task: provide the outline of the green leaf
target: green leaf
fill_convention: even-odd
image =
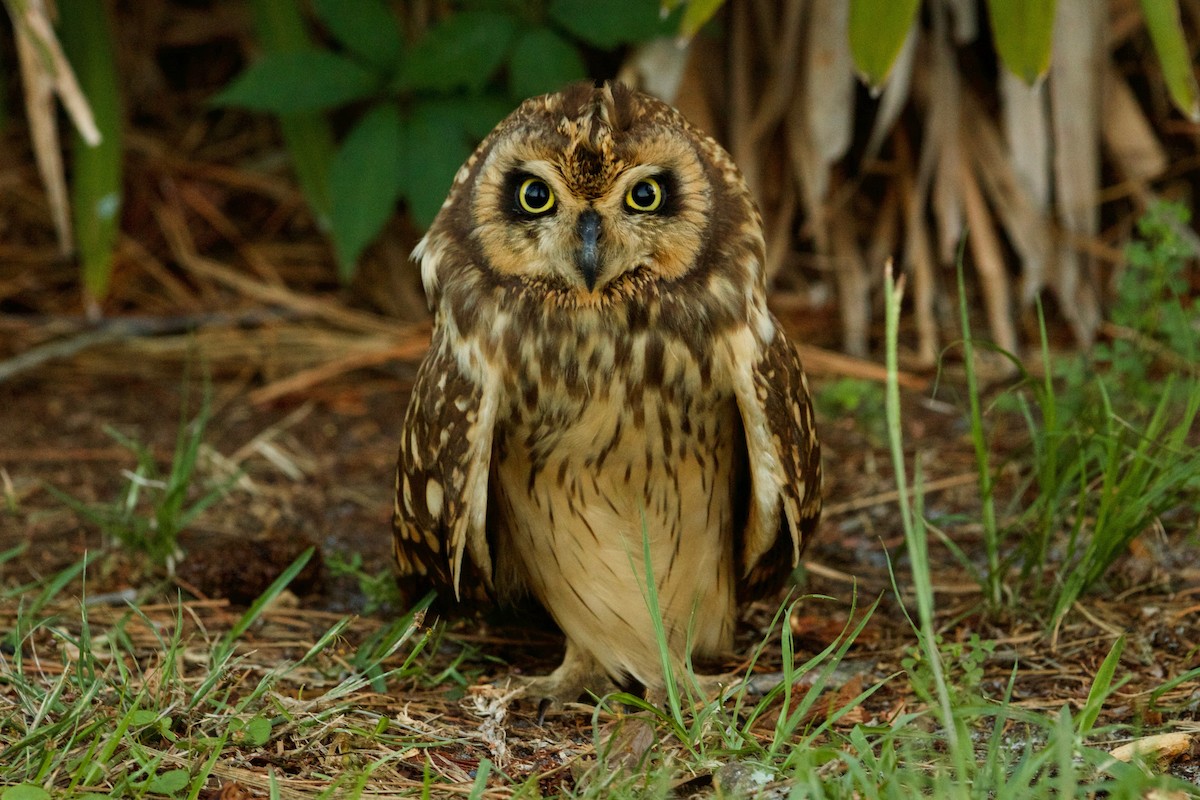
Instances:
[[[1200,122],[1200,90],[1198,86],[1194,67],[1184,35],[1178,7],[1176,0],[1141,0],[1141,6],[1154,47],[1164,73],[1164,78],[1173,102],[1185,116],[1194,122]]]
[[[186,788],[190,780],[190,773],[184,769],[174,769],[157,775],[149,779],[146,784],[146,788],[149,792],[168,795],[174,794]]]
[[[380,87],[378,77],[352,60],[325,50],[306,49],[286,52],[268,52],[212,99],[215,104],[241,106],[257,110],[285,114],[311,112],[339,106],[370,95]]]
[[[1115,673],[1126,643],[1126,639],[1124,634],[1115,640],[1094,678],[1084,705],[1079,714],[1077,729],[1080,738],[1087,737],[1095,723],[1106,699],[1117,687],[1113,686]]]
[[[0,800],[50,800],[51,795],[44,789],[40,786],[28,783],[24,783],[9,787],[0,794]]]
[[[392,72],[398,65],[402,49],[402,42],[394,15],[381,0],[314,0],[314,9],[317,16],[337,40],[351,52],[369,64],[387,73]]]
[[[487,83],[507,55],[517,24],[512,17],[499,13],[479,11],[457,13],[429,31],[409,52],[399,73],[396,89],[444,91],[462,87],[477,93]]]
[[[603,49],[613,49],[623,44],[639,42],[658,37],[672,35],[677,25],[678,13],[663,17],[657,0],[609,0],[603,3],[592,0],[553,0],[548,10],[550,18],[578,38]]]
[[[449,97],[427,101],[421,106],[430,113],[439,114],[455,121],[460,125],[467,135],[468,144],[472,147],[489,134],[495,126],[511,112],[513,107],[510,101],[495,95]]]
[[[399,158],[403,149],[400,114],[394,104],[389,102],[378,105],[369,111],[349,133],[334,157],[330,172],[330,182],[332,235],[341,276],[345,281],[351,277],[361,252],[376,236],[392,213],[399,194]]]
[[[258,747],[264,745],[270,738],[272,730],[271,721],[263,717],[255,717],[246,724],[244,731],[244,739],[247,744]]]
[[[251,0],[250,4],[253,15],[255,32],[265,51],[270,52],[294,52],[311,48],[311,41],[308,34],[305,19],[296,0]]]
[[[279,119],[280,131],[291,158],[294,172],[315,217],[319,230],[329,231],[330,203],[328,192],[328,170],[334,153],[334,139],[329,124],[319,112],[281,115]],[[311,47],[305,21],[295,0],[251,0],[250,7],[253,13],[255,33],[266,52],[291,52],[307,50]]]
[[[130,727],[135,728],[139,728],[154,724],[158,721],[158,712],[152,709],[135,709],[130,716]]]
[[[1003,62],[1008,69],[1027,83],[1032,84],[1044,75],[1050,64],[1056,2],[1052,0],[988,0],[987,4],[996,48]]]
[[[456,171],[471,153],[472,147],[469,135],[459,120],[439,112],[444,106],[437,104],[425,104],[418,108],[409,120],[407,127],[407,146],[402,161],[401,174],[404,180],[403,190],[414,222],[423,229],[431,225],[447,194]]]
[[[686,39],[690,39],[711,19],[724,3],[725,0],[686,0],[686,4],[680,24],[680,36]]]
[[[568,83],[585,78],[587,74],[585,65],[574,46],[554,32],[545,28],[535,28],[522,34],[515,45],[508,65],[510,94],[517,100],[558,90]]]
[[[64,0],[60,3],[61,39],[64,50],[74,67],[81,89],[91,105],[97,127],[103,138],[94,148],[86,144],[76,131],[73,140],[73,163],[71,180],[72,210],[85,293],[96,301],[108,292],[112,267],[112,257],[118,235],[123,201],[123,157],[122,136],[123,118],[113,39],[105,4],[100,0]]]
[[[850,0],[849,15],[849,44],[854,63],[865,81],[873,88],[879,88],[884,84],[913,24],[919,0]]]

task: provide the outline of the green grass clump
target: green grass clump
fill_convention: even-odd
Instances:
[[[1127,247],[1128,266],[1120,278],[1112,312],[1113,338],[1096,346],[1093,352],[1056,365],[1050,358],[1043,329],[1043,380],[1031,383],[1024,413],[1032,444],[1032,478],[1035,494],[1021,521],[1029,536],[1024,551],[1023,572],[1034,575],[1048,592],[1052,620],[1056,623],[1082,593],[1095,586],[1136,537],[1169,514],[1200,510],[1200,452],[1194,439],[1200,403],[1200,379],[1196,368],[1200,307],[1186,296],[1187,257],[1193,254],[1181,233],[1188,221],[1188,212],[1180,205],[1161,203],[1151,207],[1137,226],[1142,237]],[[1054,573],[1053,583],[1044,584],[1047,571]],[[1053,379],[1056,366],[1061,370],[1062,382]]]
[[[2,800],[200,797],[217,785],[218,764],[306,749],[306,741],[320,744],[308,757],[313,763],[329,762],[323,796],[359,796],[371,775],[400,752],[446,743],[426,733],[415,734],[366,708],[355,707],[374,681],[408,681],[423,668],[419,621],[427,601],[375,633],[349,666],[340,656],[341,643],[353,620],[341,619],[296,656],[263,663],[246,635],[268,617],[273,603],[309,560],[312,550],[303,553],[222,635],[210,637],[188,624],[186,606],[179,602],[172,618],[164,618],[160,607],[153,618],[135,606],[96,627],[85,595],[77,602],[54,596],[54,613],[46,613],[47,603],[22,609],[18,615],[21,636],[0,654],[0,780]],[[391,755],[383,759],[366,747],[359,758],[348,742],[364,742]],[[280,796],[276,770],[266,770],[274,797]],[[330,739],[346,742],[341,751],[327,752]]]
[[[964,558],[964,565],[980,579],[986,601],[993,609],[1019,602],[1048,616],[1051,625],[1056,624],[1082,594],[1097,585],[1137,536],[1162,520],[1200,511],[1200,452],[1195,439],[1200,403],[1200,346],[1200,305],[1186,295],[1188,259],[1197,255],[1185,234],[1189,212],[1175,203],[1152,206],[1137,226],[1141,237],[1127,247],[1127,267],[1120,277],[1108,327],[1111,339],[1097,344],[1092,352],[1053,360],[1040,307],[1041,377],[1025,374],[1025,380],[990,410],[1016,409],[1023,417],[1030,442],[1029,451],[1016,462],[1026,479],[1016,492],[1003,519],[998,507],[993,447],[988,437],[982,393],[973,369],[977,347],[970,330],[960,272],[960,301],[971,435],[978,470],[985,558],[981,566]],[[1019,359],[1004,353],[1023,371]]]
[[[195,418],[187,420],[186,378],[185,391],[173,457],[165,473],[147,446],[108,427],[106,433],[136,456],[137,464],[133,470],[124,472],[126,483],[116,498],[107,503],[89,504],[53,487],[48,487],[51,492],[84,519],[98,527],[108,540],[131,552],[145,555],[153,564],[171,569],[182,555],[178,542],[179,535],[207,509],[220,500],[239,475],[234,475],[209,487],[194,498],[201,447],[211,416],[211,394],[207,384],[203,393],[200,408]]]

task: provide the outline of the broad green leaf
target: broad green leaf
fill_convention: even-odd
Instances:
[[[351,52],[366,62],[386,73],[394,71],[398,64],[402,48],[402,42],[395,17],[382,0],[313,0],[315,13],[337,40]]]
[[[1141,0],[1141,6],[1153,44],[1164,74],[1164,78],[1172,100],[1182,113],[1194,122],[1200,122],[1200,89],[1184,35],[1177,0]]]
[[[269,740],[272,730],[271,721],[263,717],[255,717],[248,722],[244,730],[246,743],[255,746],[261,746]]]
[[[1015,75],[1031,85],[1044,75],[1050,65],[1056,0],[988,0],[988,8],[995,46],[1005,66]]]
[[[713,17],[726,0],[687,0],[680,24],[680,36],[686,39],[690,39]]]
[[[400,70],[396,87],[401,90],[421,90],[444,91],[461,88],[479,92],[505,59],[517,27],[517,21],[505,14],[479,11],[456,13],[429,31],[408,53]]]
[[[508,68],[510,94],[517,100],[558,90],[567,84],[585,78],[587,74],[585,66],[576,48],[556,33],[546,28],[535,28],[520,35],[511,55]]]
[[[403,192],[408,202],[411,215],[418,226],[426,228],[432,223],[448,192],[455,173],[471,152],[472,144],[469,135],[459,121],[448,117],[431,104],[420,106],[408,121],[405,151],[403,155],[401,173],[405,180]]]
[[[76,72],[82,91],[89,101],[102,139],[95,147],[87,145],[76,131],[73,140],[73,163],[71,179],[72,210],[85,292],[93,301],[102,298],[108,291],[111,276],[113,252],[118,235],[123,198],[122,136],[123,118],[113,39],[104,0],[63,0],[59,3],[61,43]]]
[[[296,0],[251,0],[251,5],[257,37],[266,52],[292,52],[311,49],[311,41],[307,32],[305,19]]]
[[[1116,639],[1094,677],[1085,703],[1079,714],[1077,729],[1080,738],[1087,738],[1097,719],[1107,697],[1117,688],[1114,684],[1115,673],[1126,643],[1126,637],[1122,635]]]
[[[290,155],[293,169],[306,198],[316,218],[318,228],[323,231],[329,231],[332,202],[328,193],[328,175],[335,148],[333,135],[328,123],[319,112],[297,115],[280,115],[279,122],[284,142]]]
[[[514,106],[507,100],[498,96],[486,95],[484,96],[459,98],[443,101],[442,105],[447,108],[447,112],[456,116],[461,122],[473,146],[487,136],[498,123],[514,110]]]
[[[152,709],[135,709],[130,715],[130,727],[135,728],[139,728],[154,724],[158,719],[158,712]]]
[[[548,12],[552,20],[580,39],[603,49],[613,49],[623,44],[639,42],[661,36],[672,36],[678,24],[676,13],[664,18],[657,0],[609,0],[603,3],[592,0],[552,0]]]
[[[268,52],[213,98],[213,103],[247,107],[255,110],[286,114],[310,112],[336,107],[370,95],[380,87],[378,77],[352,60],[326,50],[307,49],[287,52]]]
[[[920,0],[850,0],[849,17],[849,42],[852,58],[863,79],[873,88],[881,87],[885,82],[913,24]]]
[[[147,790],[154,793],[169,795],[179,792],[186,788],[190,780],[190,775],[187,769],[173,769],[150,778],[146,784]]]
[[[465,132],[468,143],[472,147],[490,133],[494,127],[510,113],[515,107],[511,101],[499,95],[475,95],[451,96],[427,100],[418,107],[423,113],[439,116],[452,121]]]
[[[47,791],[40,786],[27,783],[7,787],[0,795],[0,800],[50,800],[51,796]]]
[[[281,133],[292,160],[293,169],[316,219],[319,228],[325,232],[329,229],[330,203],[328,192],[328,171],[334,150],[334,139],[329,124],[318,111],[309,113],[280,115],[279,122]],[[250,7],[253,13],[256,35],[267,52],[291,52],[309,49],[311,44],[299,6],[294,0],[250,0]]]
[[[394,104],[387,101],[370,110],[349,133],[336,154],[330,169],[330,182],[332,234],[341,277],[347,281],[352,275],[361,252],[377,235],[393,211],[400,189],[398,167],[402,147],[400,114]]]

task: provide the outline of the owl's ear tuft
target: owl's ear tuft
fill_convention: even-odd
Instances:
[[[624,83],[614,81],[606,83],[602,91],[604,103],[607,108],[605,116],[611,129],[617,132],[622,132],[628,130],[634,118],[634,105],[638,96],[637,92]]]

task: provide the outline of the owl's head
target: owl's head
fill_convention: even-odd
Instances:
[[[720,146],[690,126],[679,113],[661,101],[618,84],[577,84],[562,92],[530,99],[498,125],[458,173],[448,200],[420,248],[426,287],[433,297],[440,283],[451,279],[438,268],[450,241],[467,256],[458,266],[479,269],[498,282],[533,286],[580,304],[624,292],[644,280],[677,281],[708,262],[713,241],[750,230],[758,237],[757,215],[740,175]]]

